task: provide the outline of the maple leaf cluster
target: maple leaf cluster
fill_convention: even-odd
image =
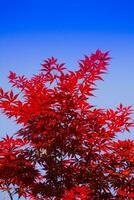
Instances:
[[[0,190],[8,192],[9,196],[12,200],[14,194],[28,199],[35,200],[104,200],[114,199],[121,200],[134,199],[134,141],[129,139],[125,140],[117,140],[117,133],[129,131],[134,126],[134,122],[131,117],[132,111],[131,105],[126,107],[121,104],[115,109],[103,109],[97,108],[90,103],[90,99],[96,87],[96,80],[102,80],[102,75],[106,73],[110,58],[108,52],[104,53],[99,50],[79,61],[79,69],[74,72],[66,69],[65,64],[58,64],[57,60],[53,57],[45,60],[38,74],[29,79],[24,76],[19,76],[10,71],[9,80],[13,88],[9,91],[5,91],[0,87],[0,109],[8,118],[12,118],[22,127],[11,137],[7,135],[0,142]],[[18,93],[15,92],[17,88]]]

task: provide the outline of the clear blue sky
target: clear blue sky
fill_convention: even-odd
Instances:
[[[105,77],[105,82],[98,82],[98,86],[99,90],[96,93],[97,98],[92,98],[92,102],[96,105],[102,107],[110,107],[114,108],[121,102],[126,105],[134,105],[134,0],[108,0],[110,1],[102,0],[67,0],[69,1],[59,0],[54,1],[48,0],[1,0],[0,3],[0,86],[4,86],[5,90],[9,88],[7,77],[9,70],[15,71],[19,74],[26,74],[28,77],[37,72],[40,67],[39,65],[45,57],[56,56],[62,63],[62,61],[66,62],[69,69],[77,69],[77,61],[82,58],[84,54],[89,54],[98,48],[104,51],[110,50],[112,58],[111,64],[109,67],[109,73]],[[7,133],[11,134],[17,129],[15,125],[4,118],[0,116],[0,132],[2,137]],[[134,138],[130,133],[127,136]]]

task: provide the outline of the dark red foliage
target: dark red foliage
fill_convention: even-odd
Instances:
[[[132,111],[131,106],[125,107],[121,104],[115,110],[109,109],[99,109],[90,104],[90,97],[93,96],[93,92],[96,88],[95,81],[102,80],[102,74],[106,73],[109,57],[108,52],[103,53],[98,49],[93,55],[87,56],[79,62],[79,69],[75,72],[67,70],[63,64],[58,64],[56,59],[52,57],[44,61],[42,65],[41,72],[29,79],[24,76],[17,76],[15,72],[10,72],[9,76],[9,80],[13,88],[17,88],[19,91],[16,95],[13,91],[5,92],[1,87],[0,92],[0,109],[7,117],[15,119],[16,123],[23,127],[12,137],[7,136],[0,141],[0,189],[8,192],[10,197],[15,193],[22,197],[26,197],[33,200],[85,200],[134,199],[134,140],[117,140],[117,133],[128,131],[134,126],[134,123],[131,117]]]

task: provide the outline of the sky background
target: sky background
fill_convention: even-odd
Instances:
[[[4,87],[7,91],[10,88],[8,82],[7,76],[9,71],[14,71],[21,75],[25,74],[26,76],[30,77],[40,69],[40,65],[43,61],[43,59],[53,56],[58,58],[60,62],[66,62],[67,67],[72,70],[78,69],[77,60],[82,59],[85,54],[89,55],[98,48],[104,51],[110,50],[110,55],[112,59],[109,67],[108,74],[104,76],[104,82],[98,82],[98,89],[95,93],[97,97],[90,100],[98,107],[111,108],[115,108],[121,102],[125,105],[134,105],[134,0],[91,0],[70,0],[66,1],[62,0],[48,0],[11,0],[0,0],[0,86]],[[0,117],[0,137],[3,137],[7,133],[10,135],[16,131],[18,127],[13,123],[3,117]],[[125,137],[134,138],[134,129],[131,134],[120,136],[121,139]]]

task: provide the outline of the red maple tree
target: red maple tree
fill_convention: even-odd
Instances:
[[[104,53],[99,50],[79,61],[79,69],[75,72],[67,70],[64,64],[58,64],[57,59],[52,57],[44,61],[40,72],[29,79],[24,76],[17,76],[15,72],[10,72],[9,77],[9,81],[13,88],[17,88],[18,93],[14,93],[13,89],[7,92],[0,88],[0,110],[9,118],[13,118],[16,122],[22,126],[12,137],[7,136],[0,141],[0,190],[8,192],[10,199],[13,200],[13,195],[16,194],[21,197],[33,200],[101,200],[117,199],[120,200],[134,199],[134,141],[129,139],[125,140],[117,140],[117,133],[122,132],[129,131],[134,125],[133,119],[131,118],[132,110],[131,106],[126,107],[121,104],[115,109],[99,109],[90,104],[90,100],[92,93],[96,88],[95,80],[103,80],[102,75],[106,73],[109,57],[108,52]]]

